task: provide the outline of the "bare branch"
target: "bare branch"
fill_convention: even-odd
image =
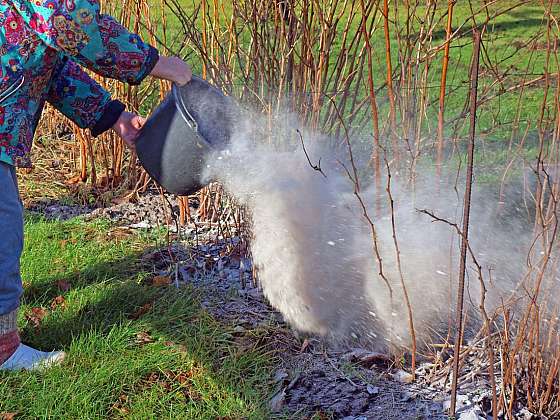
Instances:
[[[323,171],[321,167],[321,158],[319,158],[317,165],[313,165],[306,149],[303,137],[299,129],[296,129],[301,141],[303,151],[311,168],[319,172],[323,175],[323,177],[327,178],[326,174]]]

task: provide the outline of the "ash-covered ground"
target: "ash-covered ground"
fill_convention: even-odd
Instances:
[[[277,355],[278,364],[274,373],[269,405],[274,416],[280,418],[309,418],[314,415],[337,419],[446,419],[451,378],[449,371],[449,350],[441,349],[441,359],[437,364],[427,360],[420,363],[413,382],[408,361],[403,359],[403,366],[398,366],[394,357],[374,352],[365,348],[333,347],[312,336],[300,336],[288,327],[280,314],[269,305],[253,276],[252,261],[238,252],[230,252],[242,239],[237,236],[223,240],[216,227],[201,224],[195,229],[193,225],[183,228],[172,244],[173,261],[167,248],[146,251],[142,258],[156,275],[171,275],[177,288],[189,284],[202,291],[202,304],[214,317],[230,327],[239,346],[261,346]],[[170,214],[169,207],[164,208],[160,194],[142,195],[137,203],[125,202],[103,209],[63,205],[53,201],[36,204],[27,211],[39,213],[48,218],[67,219],[78,216],[88,219],[102,217],[132,229],[148,229],[165,226]],[[463,368],[459,389],[459,419],[491,419],[490,403],[491,399],[484,358],[476,349]],[[517,407],[517,419],[538,418],[523,407]],[[173,209],[177,211],[177,201],[172,197],[168,199]],[[194,240],[195,230],[199,239]]]

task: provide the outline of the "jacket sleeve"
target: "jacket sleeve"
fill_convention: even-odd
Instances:
[[[46,45],[63,53],[79,64],[105,77],[113,78],[134,85],[139,84],[152,70],[159,58],[158,50],[143,41],[140,36],[131,33],[111,17],[100,13],[99,0],[10,0],[21,16]]]
[[[67,59],[62,59],[51,82],[47,97],[47,101],[66,116],[82,128],[89,128],[93,136],[98,136],[113,126],[125,108],[124,104],[111,98],[109,93],[89,76],[77,63]]]

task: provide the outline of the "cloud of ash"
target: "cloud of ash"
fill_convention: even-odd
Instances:
[[[208,161],[206,176],[221,183],[241,203],[247,206],[252,214],[252,252],[264,293],[270,302],[296,330],[323,336],[336,342],[345,341],[365,342],[380,349],[391,345],[408,345],[410,341],[409,319],[398,268],[385,178],[381,189],[362,186],[361,194],[376,230],[381,262],[375,257],[371,228],[354,193],[354,185],[341,165],[348,160],[325,149],[325,140],[304,131],[305,145],[313,165],[321,158],[321,166],[326,178],[310,166],[292,124],[280,124],[273,137],[263,135],[254,119],[246,121],[236,129],[228,150],[212,156]],[[403,280],[409,293],[417,337],[422,342],[430,342],[447,333],[448,323],[454,316],[457,275],[459,264],[459,237],[453,227],[418,211],[422,208],[461,227],[462,203],[452,186],[454,179],[450,176],[450,182],[436,186],[434,179],[419,179],[414,188],[399,184],[392,178],[395,230],[400,256]],[[495,202],[485,191],[473,192],[473,207],[471,215],[471,246],[481,267],[488,291],[486,303],[489,312],[513,291],[526,269],[526,256],[531,241],[516,218],[498,217]],[[480,284],[475,264],[469,259],[465,306],[477,313],[480,302]]]

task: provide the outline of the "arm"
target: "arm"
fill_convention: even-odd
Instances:
[[[110,95],[96,82],[87,75],[79,65],[67,59],[63,59],[52,79],[47,98],[49,103],[82,128],[89,128],[95,137],[112,128],[128,147],[134,148],[135,141],[146,119],[135,114],[124,111],[125,107],[120,101],[110,99]]]
[[[63,58],[53,77],[46,100],[81,128],[89,128],[94,136],[98,136],[114,126],[126,107],[122,103],[111,99],[110,94],[91,78],[74,62]]]
[[[138,35],[131,33],[111,17],[100,13],[99,0],[12,0],[13,5],[26,22],[38,35],[46,45],[63,53],[79,64],[105,77],[113,78],[133,85],[138,84],[149,74],[153,72],[156,77],[164,78],[183,84],[190,80],[190,75],[184,76],[191,71],[183,61],[181,66],[173,58],[159,57],[158,50],[143,42]]]

